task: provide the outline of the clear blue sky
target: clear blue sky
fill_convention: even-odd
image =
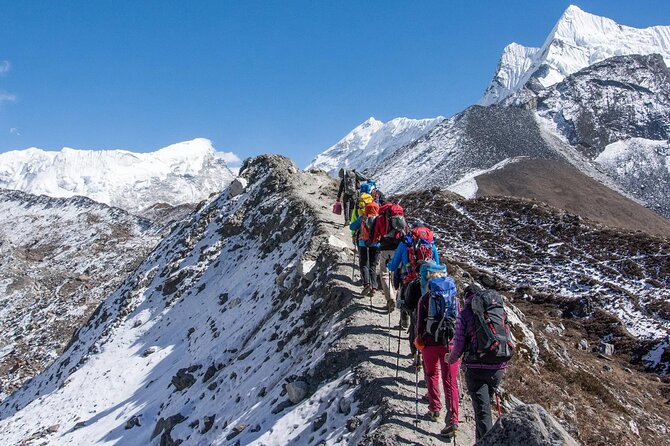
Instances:
[[[0,152],[34,146],[53,151],[65,146],[84,149],[126,149],[145,152],[197,137],[211,138],[219,151],[235,151],[241,158],[267,152],[286,154],[303,168],[313,156],[333,144],[370,115],[385,121],[400,116],[416,118],[452,115],[477,101],[490,80],[503,47],[513,41],[530,46],[540,46],[565,8],[572,2],[588,12],[610,17],[622,24],[639,27],[670,23],[670,1],[572,1],[390,1],[152,1],[0,1]]]

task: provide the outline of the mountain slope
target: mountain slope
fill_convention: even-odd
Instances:
[[[151,153],[135,153],[122,150],[90,151],[65,148],[58,152],[49,152],[34,148],[21,151],[13,151],[0,154],[0,187],[56,197],[86,196],[96,201],[136,213],[159,202],[167,203],[174,206],[189,203],[196,203],[208,197],[210,193],[221,191],[234,177],[223,159],[228,155],[214,151],[210,140],[202,139],[194,140],[172,145]]]
[[[148,221],[133,216],[120,209],[112,208],[83,197],[65,199],[31,195],[18,191],[0,190],[0,328],[0,400],[19,387],[25,380],[40,372],[62,352],[76,328],[86,321],[97,305],[118,286],[159,240],[159,235]]]
[[[638,29],[620,25],[610,19],[587,13],[575,6],[569,6],[559,20],[541,48],[528,48],[514,43],[505,48],[491,83],[478,103],[480,105],[490,105],[503,101],[529,84],[538,89],[546,88],[561,81],[567,76],[595,63],[615,56],[635,54],[647,55],[657,53],[670,61],[670,26],[657,26],[644,29]]]
[[[398,313],[386,316],[382,296],[360,299],[351,280],[351,255],[348,232],[328,209],[330,199],[336,192],[336,182],[323,174],[300,173],[287,159],[265,155],[245,163],[240,173],[249,182],[245,192],[230,199],[227,192],[208,201],[159,245],[126,282],[110,296],[78,332],[71,346],[55,363],[0,405],[0,441],[4,444],[165,444],[201,445],[271,444],[444,445],[436,435],[442,424],[421,421],[415,427],[415,370],[411,367],[406,340],[398,344],[403,357],[395,358]],[[575,226],[571,216],[518,200],[456,201],[440,193],[402,197],[409,216],[419,216],[439,228],[441,251],[460,288],[474,279],[500,290],[508,297],[510,321],[520,346],[502,399],[507,411],[518,404],[517,391],[530,403],[540,398],[571,432],[594,446],[600,438],[630,438],[628,421],[638,424],[645,444],[662,444],[664,437],[652,429],[667,420],[667,408],[655,397],[663,384],[640,385],[644,377],[636,368],[630,374],[612,378],[613,391],[579,387],[579,381],[564,383],[573,371],[586,380],[599,372],[596,354],[577,351],[570,339],[591,329],[572,315],[579,307],[559,298],[572,296],[568,284],[572,265],[560,256],[552,259],[561,272],[557,277],[538,265],[536,290],[525,288],[527,295],[551,304],[543,287],[557,289],[555,305],[565,305],[572,331],[562,337],[549,331],[548,321],[560,330],[560,316],[520,299],[519,303],[540,316],[527,317],[517,309],[512,285],[529,265],[516,262],[512,277],[495,270],[495,258],[508,262],[521,252],[531,263],[540,252],[529,246],[551,228],[566,247],[576,257],[574,268],[597,280],[597,292],[618,293],[617,287],[640,287],[626,272],[623,279],[610,270],[625,264],[600,264],[591,257],[603,253],[610,242],[625,252],[631,244],[668,251],[657,239],[617,234],[610,240],[606,232],[585,224]],[[467,396],[461,402],[463,421],[457,442],[470,444],[474,430]],[[642,272],[662,285],[668,274],[653,267],[660,260],[651,256],[641,261]],[[561,385],[570,390],[569,398],[584,404],[578,411],[565,409],[568,400],[560,393],[550,400],[544,399]],[[568,359],[576,366],[555,377],[552,365]],[[648,317],[637,328],[640,334],[659,328]],[[624,352],[625,338],[613,327],[617,348]],[[485,236],[510,235],[507,246]],[[581,415],[596,408],[602,416],[598,420]],[[625,401],[619,389],[625,390],[636,403]],[[398,382],[394,381],[396,360],[400,366]],[[627,364],[617,356],[611,367]],[[599,407],[600,398],[609,398],[607,407]],[[538,380],[551,378],[538,389]],[[650,291],[642,297],[647,305]],[[596,230],[596,241],[588,237]]]
[[[308,165],[306,169],[319,169],[327,171],[332,175],[336,175],[339,168],[344,167],[354,167],[361,171],[382,162],[391,156],[401,147],[414,141],[427,134],[445,118],[441,117],[417,120],[405,118],[397,118],[385,123],[371,117],[348,134],[337,143],[320,154]]]

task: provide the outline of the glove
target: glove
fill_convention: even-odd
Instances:
[[[414,341],[414,344],[417,349],[417,350],[422,351],[425,346],[425,345],[421,337],[417,336]]]

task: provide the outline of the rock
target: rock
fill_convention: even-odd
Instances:
[[[203,429],[201,433],[204,434],[208,432],[212,427],[214,423],[215,419],[215,418],[214,414],[210,416],[205,416],[203,422]]]
[[[156,346],[152,346],[150,347],[149,347],[144,351],[142,356],[145,357],[157,352],[158,351],[158,347]]]
[[[613,372],[614,369],[610,366],[606,364],[604,366],[603,364],[603,369],[608,372]]]
[[[238,177],[230,184],[228,191],[228,198],[232,198],[237,196],[243,193],[248,185],[248,181],[244,178]]]
[[[483,286],[487,288],[491,288],[495,289],[497,284],[496,278],[486,274],[482,274],[480,278],[480,280]]]
[[[307,396],[308,392],[308,384],[303,381],[295,381],[285,385],[289,400],[292,404],[296,404],[301,401]]]
[[[162,417],[157,422],[153,432],[150,439],[152,439],[162,433],[170,435],[169,434],[173,427],[182,422],[188,419],[179,413],[175,415],[171,416],[166,419]]]
[[[214,365],[210,365],[212,366],[209,366],[205,373],[203,377],[203,382],[206,382],[213,377],[217,370],[217,369]]]
[[[534,404],[519,406],[499,419],[489,432],[478,442],[476,446],[492,446],[496,445],[517,446],[578,446],[578,444],[552,416],[541,405]]]
[[[127,430],[131,429],[136,426],[141,426],[141,424],[139,416],[135,415],[133,415],[127,422],[125,426],[126,431]]]
[[[341,398],[339,401],[338,406],[339,412],[345,415],[348,415],[351,411],[351,402],[349,399],[345,398]]]
[[[312,431],[315,432],[319,430],[326,423],[327,419],[327,413],[323,413],[318,417],[314,420],[312,427]]]
[[[607,356],[611,356],[614,354],[615,350],[614,345],[609,343],[601,342],[599,346],[599,352]]]
[[[241,423],[233,427],[232,430],[226,437],[227,440],[230,440],[234,438],[238,435],[247,427],[246,424]]]
[[[46,430],[47,433],[50,434],[56,433],[60,429],[60,425],[58,424],[54,424],[56,425],[49,426]]]
[[[589,344],[587,340],[585,339],[581,339],[577,345],[577,348],[580,350],[589,350]]]
[[[337,249],[348,249],[351,247],[350,243],[343,241],[335,236],[336,235],[330,235],[328,239],[328,244],[333,247]]]
[[[314,267],[317,265],[315,260],[302,259],[298,266],[298,272],[299,276],[308,281],[313,281],[315,278],[315,274]]]
[[[640,435],[638,427],[635,421],[634,420],[630,420],[629,423],[629,427],[631,431],[632,432],[639,437]]]
[[[561,323],[555,325],[550,322],[548,322],[544,330],[548,333],[552,333],[561,336],[563,335],[565,331],[565,326]]]
[[[184,368],[178,371],[176,375],[172,377],[171,383],[176,387],[177,391],[183,390],[191,386],[196,382],[195,378],[192,374],[188,373],[188,369]]]
[[[348,419],[346,423],[346,427],[349,432],[353,432],[361,425],[361,421],[358,417],[353,417]]]

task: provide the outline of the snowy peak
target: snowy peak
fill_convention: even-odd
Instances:
[[[662,55],[666,61],[670,61],[670,26],[657,26],[641,29],[619,25],[613,20],[588,13],[575,6],[571,6],[566,9],[541,48],[530,48],[515,44],[508,45],[504,51],[492,81],[478,105],[489,105],[501,102],[527,85],[530,81],[537,82],[539,88],[545,88],[561,81],[567,76],[593,64],[615,56],[637,54],[645,55],[657,53]]]
[[[399,148],[429,133],[440,122],[445,119],[440,116],[432,119],[422,119],[396,118],[386,123],[371,117],[350,132],[336,144],[314,158],[307,169],[321,169],[333,174],[341,167],[354,167],[360,170],[373,166],[390,157]]]
[[[20,190],[25,192],[65,198],[77,195],[86,196],[96,201],[125,209],[132,212],[137,212],[159,202],[167,203],[174,206],[186,203],[195,203],[207,197],[210,193],[220,191],[235,177],[227,167],[224,158],[230,154],[216,152],[208,139],[200,138],[172,145],[150,153],[135,153],[124,150],[78,150],[67,147],[58,152],[50,152],[34,148],[0,154],[0,188]]]

